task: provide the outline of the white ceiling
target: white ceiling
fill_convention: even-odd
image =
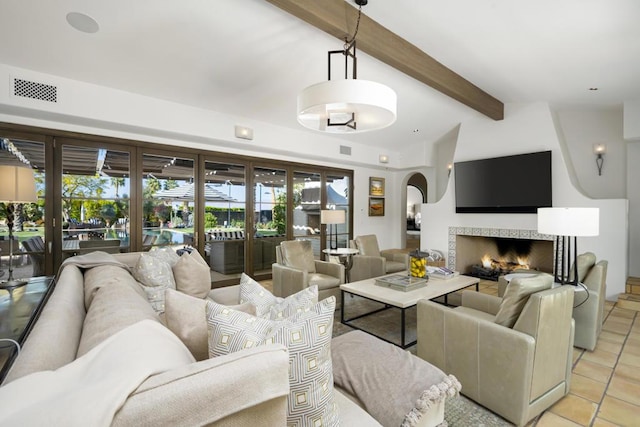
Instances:
[[[15,66],[298,129],[302,129],[295,119],[296,95],[306,86],[326,80],[327,51],[342,48],[342,42],[312,27],[263,0],[47,0],[0,0],[0,62]],[[555,106],[620,107],[625,100],[640,99],[640,0],[540,0],[532,2],[517,0],[371,0],[362,11],[504,103],[546,101]],[[388,129],[348,136],[342,139],[381,147],[435,140],[464,120],[481,114],[360,52],[357,77],[382,82],[398,93],[398,121]],[[98,21],[101,30],[91,35],[70,28],[65,19],[68,12],[83,12]]]

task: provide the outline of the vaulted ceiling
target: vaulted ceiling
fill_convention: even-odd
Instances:
[[[308,23],[343,14],[347,30],[354,29],[355,4],[338,0],[182,0],[99,1],[95,0],[15,1],[3,0],[0,4],[0,63],[96,84],[301,130],[295,116],[297,93],[308,85],[326,80],[327,51],[342,48],[343,41]],[[533,2],[499,0],[371,0],[363,9],[366,21],[373,20],[441,64],[499,104],[543,101],[555,106],[598,108],[619,108],[625,100],[640,99],[640,3],[636,0],[544,0]],[[381,147],[435,140],[469,117],[486,117],[487,112],[461,99],[457,100],[415,78],[415,73],[438,78],[438,72],[418,62],[411,77],[403,67],[402,50],[393,64],[375,51],[399,45],[363,24],[358,44],[358,78],[382,82],[398,93],[398,121],[385,130],[340,137],[346,140]],[[69,12],[82,12],[97,20],[100,30],[92,35],[74,30],[64,19]],[[297,17],[281,8],[302,5]],[[460,89],[453,80],[448,80],[454,91]]]

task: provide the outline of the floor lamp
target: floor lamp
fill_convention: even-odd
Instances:
[[[329,239],[330,249],[338,249],[337,234],[337,224],[344,224],[346,220],[345,210],[321,210],[320,217],[320,223],[328,225],[329,233]]]
[[[556,235],[556,246],[554,268],[554,278],[556,283],[578,285],[577,246],[577,237],[595,236],[599,235],[599,208],[538,208],[538,222],[537,231],[541,234]],[[560,256],[560,247],[562,243],[562,252]],[[571,263],[573,263],[573,271],[571,271]]]
[[[15,203],[32,203],[37,201],[36,186],[33,171],[30,167],[22,167],[1,165],[0,168],[0,201],[6,203],[7,224],[9,236],[9,275],[7,280],[0,282],[0,289],[11,289],[27,284],[26,280],[13,279],[13,227]]]

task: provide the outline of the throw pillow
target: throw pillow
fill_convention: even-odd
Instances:
[[[200,298],[205,298],[211,289],[211,278],[209,266],[198,261],[195,256],[187,252],[181,256],[178,261],[174,264],[172,268],[177,290],[189,295]]]
[[[192,258],[193,258],[203,265],[209,268],[209,264],[206,261],[197,250],[194,249],[190,254]]]
[[[240,284],[240,303],[251,302],[256,308],[256,316],[275,320],[285,318],[297,312],[301,311],[305,307],[317,303],[318,293],[318,289],[315,285],[304,289],[297,293],[284,298],[276,297],[270,292],[246,274],[242,273]]]
[[[548,274],[540,274],[533,277],[521,278],[517,277],[511,280],[507,287],[494,322],[510,328],[515,324],[531,294],[547,289],[551,288],[553,281],[553,277]]]
[[[134,278],[144,286],[153,287],[158,287],[176,289],[176,284],[174,278],[172,269],[170,264],[162,259],[145,253],[141,253],[139,258],[133,271]]]
[[[176,287],[172,269],[169,263],[158,257],[150,255],[146,253],[142,253],[139,258],[136,265],[133,270],[133,276],[144,288],[149,302],[156,312],[160,313],[164,312],[164,305],[165,289],[175,289]]]
[[[167,289],[165,297],[165,321],[166,325],[185,345],[189,349],[196,360],[200,361],[208,359],[208,332],[206,314],[206,299],[197,298],[171,289]],[[249,303],[233,306],[229,307],[246,313],[251,315],[255,315],[255,307]]]
[[[175,250],[170,247],[156,247],[158,246],[150,248],[152,249],[148,251],[148,254],[162,260],[166,262],[171,266],[172,266],[178,261],[180,257]]]
[[[338,414],[333,394],[333,379],[331,353],[331,343],[335,297],[330,297],[312,306],[308,311],[296,314],[284,320],[279,321],[257,318],[210,301],[207,302],[207,320],[209,327],[209,356],[214,357],[265,344],[279,343],[288,347],[290,367],[289,375],[290,391],[288,398],[287,425],[333,426],[338,425]]]
[[[384,426],[411,426],[422,425],[424,420],[433,406],[444,402],[446,398],[457,395],[462,386],[454,376],[446,374],[437,367],[404,350],[361,331],[352,331],[332,339],[331,345],[334,382],[361,402],[365,410]]]

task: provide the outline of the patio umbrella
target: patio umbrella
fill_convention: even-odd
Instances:
[[[172,189],[166,190],[161,190],[155,193],[154,197],[159,199],[177,201],[185,201],[190,202],[194,201],[194,183],[187,183]],[[237,202],[237,199],[228,196],[212,186],[211,184],[205,184],[205,201],[228,202]]]

